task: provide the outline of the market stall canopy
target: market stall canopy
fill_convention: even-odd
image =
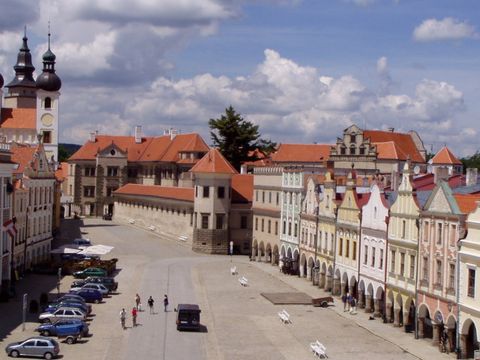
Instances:
[[[80,252],[81,250],[76,245],[72,244],[67,244],[69,245],[64,245],[50,251],[51,254],[75,254]]]
[[[94,245],[84,248],[81,252],[80,250],[79,254],[88,255],[104,255],[109,253],[114,247],[110,246],[102,245]]]

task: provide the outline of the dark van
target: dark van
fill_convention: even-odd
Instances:
[[[194,304],[179,304],[176,310],[177,312],[177,318],[176,322],[177,326],[177,330],[200,330],[200,313],[201,311],[198,305]]]

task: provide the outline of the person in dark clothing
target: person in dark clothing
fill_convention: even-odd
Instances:
[[[147,302],[150,310],[150,314],[153,314],[154,312],[154,300],[151,295],[150,297],[149,297]]]
[[[168,297],[165,293],[164,298],[164,311],[167,312],[167,307],[169,303],[168,298]]]

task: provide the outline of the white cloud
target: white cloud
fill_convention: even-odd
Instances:
[[[441,20],[434,19],[434,18],[425,20],[418,26],[414,29],[413,36],[416,41],[422,41],[455,40],[466,38],[474,38],[478,37],[478,33],[476,32],[475,27],[471,25],[466,21],[462,21],[449,17],[447,17]]]

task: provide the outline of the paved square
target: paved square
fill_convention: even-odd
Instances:
[[[295,305],[312,305],[312,297],[302,292],[285,292],[283,293],[262,293],[260,294],[275,305],[284,305],[288,304]]]

